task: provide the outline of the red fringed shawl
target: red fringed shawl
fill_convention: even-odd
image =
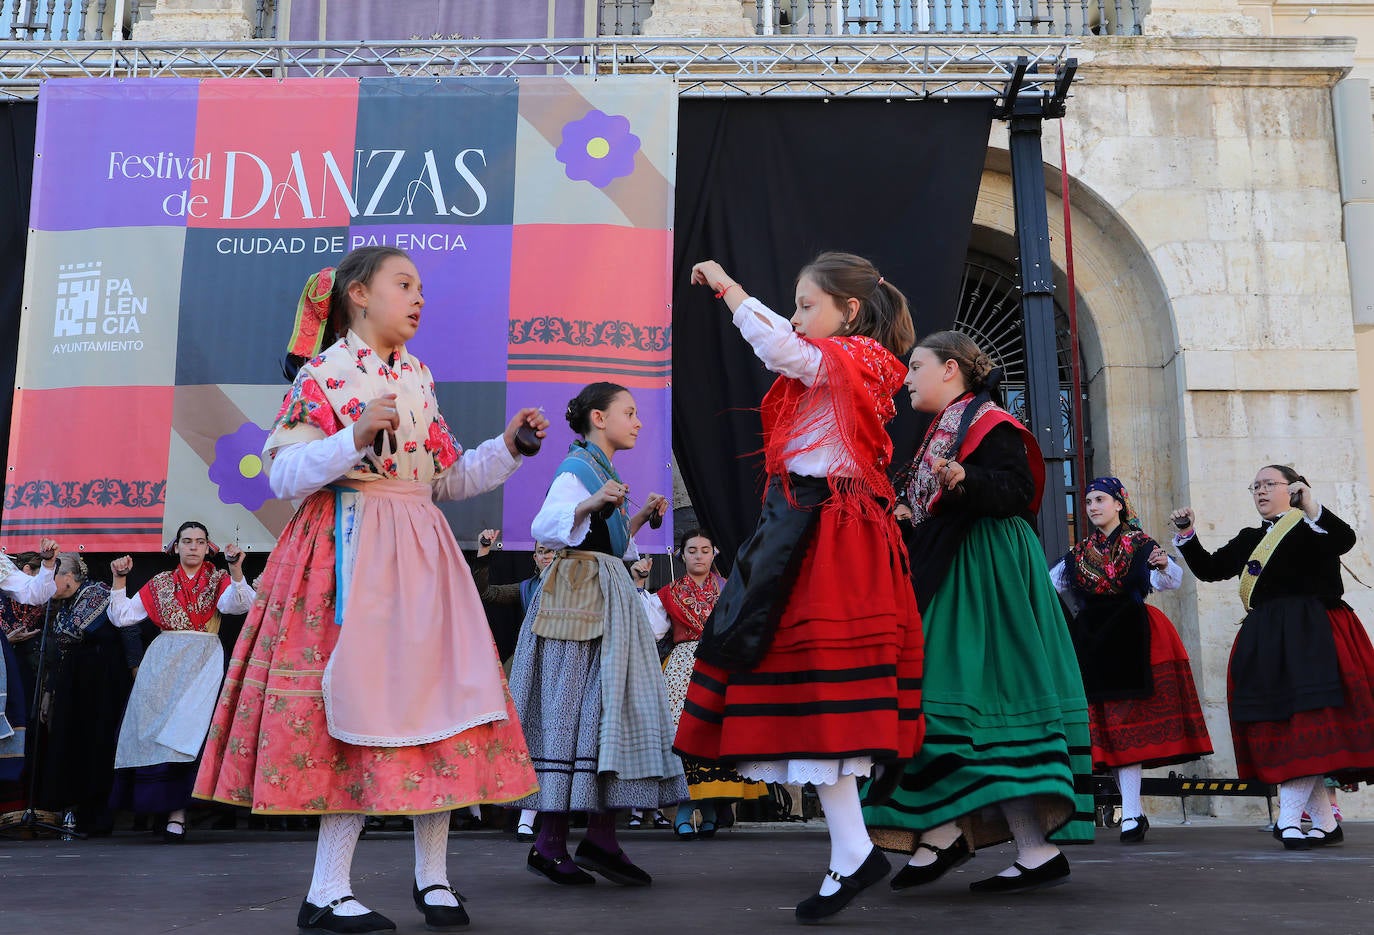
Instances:
[[[876,340],[865,337],[840,337],[814,339],[802,338],[820,351],[823,358],[817,380],[809,388],[800,379],[779,377],[765,396],[761,406],[764,434],[765,469],[770,476],[779,478],[791,501],[791,493],[785,459],[836,444],[848,454],[850,465],[832,465],[829,477],[832,493],[824,508],[875,521],[884,518],[896,497],[886,471],[892,459],[892,442],[884,427],[895,415],[894,396],[905,378],[906,366]]]

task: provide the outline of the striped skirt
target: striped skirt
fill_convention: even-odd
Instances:
[[[924,683],[925,743],[906,769],[899,788],[886,804],[863,809],[876,845],[910,854],[922,831],[956,819],[975,849],[1011,839],[998,802],[1031,797],[1043,829],[1058,843],[1093,840],[1093,811],[1088,711],[1072,641],[1038,541],[1025,520],[982,519],[973,526],[924,613],[927,664]]]
[[[751,672],[728,672],[697,659],[680,720],[674,749],[686,758],[734,764],[797,760],[850,760],[910,757],[920,744],[922,647],[920,618],[907,577],[905,550],[897,536],[871,522],[823,514],[766,656]],[[745,768],[745,777],[764,775]]]

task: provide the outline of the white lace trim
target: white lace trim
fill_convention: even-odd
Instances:
[[[479,714],[459,724],[423,734],[403,737],[358,734],[344,730],[339,726],[333,709],[330,677],[334,661],[332,657],[322,678],[322,692],[325,710],[327,731],[330,736],[345,743],[362,746],[383,747],[405,747],[422,745],[447,739],[472,728],[497,721],[506,720],[508,715],[504,708],[494,711]]]
[[[796,784],[830,785],[836,783],[843,775],[869,776],[873,767],[873,760],[869,755],[838,760],[806,759],[796,759],[772,761],[744,761],[737,764],[737,771],[746,779],[757,781]]]

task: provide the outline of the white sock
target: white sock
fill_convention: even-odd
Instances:
[[[352,894],[350,875],[353,853],[364,824],[364,815],[355,813],[321,815],[314,872],[307,898],[310,903],[318,907],[324,907],[335,900]],[[352,900],[335,907],[333,913],[340,916],[362,915],[371,911],[359,902]]]
[[[941,850],[947,848],[956,842],[962,833],[956,822],[951,821],[927,830],[920,835],[919,840]],[[937,859],[937,855],[927,848],[917,846],[908,862],[912,866],[925,866],[933,864]]]
[[[1324,781],[1318,780],[1314,785],[1306,806],[1306,810],[1311,817],[1313,830],[1318,830],[1325,833],[1333,833],[1337,826],[1333,807]]]
[[[1033,801],[1029,798],[1019,798],[998,803],[1003,813],[1017,848],[1016,862],[1026,869],[1036,869],[1060,853],[1058,847],[1048,842],[1043,828],[1037,816]],[[997,876],[1015,876],[1019,873],[1014,866],[1000,872]]]
[[[1142,764],[1134,764],[1117,768],[1116,776],[1122,802],[1122,816],[1121,831],[1135,830],[1138,824],[1136,818],[1144,815],[1140,795],[1142,776]]]
[[[830,869],[843,876],[852,875],[862,864],[874,848],[863,820],[856,777],[852,775],[844,775],[834,784],[818,785],[816,789],[827,824],[831,842]],[[819,892],[824,897],[838,891],[840,885],[827,875],[823,879]]]
[[[186,830],[185,827],[186,809],[179,809],[170,812],[168,815],[166,829],[176,834],[184,834]],[[178,823],[174,829],[173,825],[173,821]]]
[[[474,818],[481,820],[481,810],[479,805],[470,805],[467,809],[469,815]]]
[[[536,810],[524,809],[519,812],[517,827],[517,833],[521,833],[523,829],[528,828],[530,833],[533,833],[534,827],[534,821],[537,814]]]
[[[1279,786],[1279,816],[1276,824],[1280,829],[1297,828],[1297,832],[1283,832],[1285,837],[1294,838],[1303,836],[1301,830],[1301,814],[1312,795],[1314,784],[1320,784],[1321,776],[1305,776],[1283,782]]]
[[[415,851],[415,881],[419,889],[438,884],[449,886],[447,871],[447,845],[451,812],[446,812],[413,816]],[[457,906],[458,902],[452,893],[440,889],[424,895],[424,902],[430,905],[443,906]]]

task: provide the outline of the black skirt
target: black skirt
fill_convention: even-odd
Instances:
[[[1275,597],[1252,609],[1243,622],[1232,649],[1229,673],[1231,684],[1230,718],[1237,722],[1283,721],[1297,712],[1344,705],[1344,698],[1335,644],[1326,607],[1314,596]]]

